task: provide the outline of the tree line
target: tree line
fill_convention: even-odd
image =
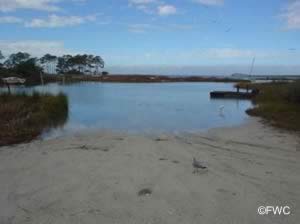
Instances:
[[[104,68],[105,63],[101,56],[84,54],[70,55],[57,56],[49,54],[46,54],[40,58],[32,57],[29,53],[23,52],[14,53],[5,58],[0,50],[0,76],[12,76],[10,75],[19,76],[29,79],[32,81],[39,80],[41,73],[50,74],[90,74],[99,75],[102,68]]]

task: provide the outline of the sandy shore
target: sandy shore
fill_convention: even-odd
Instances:
[[[62,224],[75,223],[131,224],[178,223],[183,224],[216,223],[225,224],[262,223],[266,224],[283,223],[300,223],[300,140],[294,135],[268,127],[255,120],[251,120],[248,124],[239,127],[215,129],[206,133],[152,136],[123,134],[106,132],[73,136],[43,141],[38,140],[28,144],[0,148],[0,224],[20,223],[41,224],[47,223]],[[263,205],[283,206],[288,205],[291,209],[291,215],[287,216],[269,215],[261,216],[257,214],[257,208]],[[209,168],[193,174],[192,160],[194,156]],[[138,192],[143,189],[150,189],[152,194],[139,197]]]

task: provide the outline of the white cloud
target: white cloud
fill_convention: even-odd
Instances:
[[[300,29],[300,0],[293,0],[295,1],[291,1],[284,10],[284,11],[281,15],[282,18],[286,21],[286,25],[287,29]]]
[[[152,9],[154,4],[155,6],[158,2],[158,0],[128,0],[129,6],[132,6],[139,10],[149,14],[153,14],[156,12]]]
[[[8,24],[19,23],[23,23],[23,20],[20,18],[12,16],[3,16],[1,17],[0,18],[0,24]]]
[[[0,11],[5,12],[13,11],[19,9],[30,9],[46,11],[55,11],[59,10],[59,7],[55,4],[61,0],[0,0]]]
[[[41,19],[37,18],[33,19],[29,22],[26,22],[25,25],[26,27],[37,28],[54,28],[70,26],[74,26],[82,24],[89,22],[92,22],[96,20],[96,16],[94,15],[87,16],[83,17],[77,16],[58,16],[54,14],[55,15],[51,15],[46,19]]]
[[[175,6],[171,5],[160,5],[162,6],[158,6],[158,13],[160,16],[164,16],[173,15],[177,13],[177,8]]]
[[[144,12],[145,13],[152,15],[156,15],[165,16],[175,14],[177,13],[177,9],[175,6],[167,4],[162,1],[158,0],[128,0],[129,4],[129,6],[135,7],[136,9]]]
[[[157,0],[128,0],[129,4],[129,6],[132,6],[139,10],[149,14],[156,14],[161,16],[165,16],[172,15],[177,13],[177,8],[174,6],[169,4],[165,4],[164,2]]]
[[[96,22],[98,14],[91,15],[85,16],[60,16],[53,14],[44,19],[36,18],[27,21],[21,18],[13,16],[0,16],[0,24],[21,24],[25,26],[25,27],[36,28],[53,28],[70,26],[74,26],[82,24],[89,22]],[[103,24],[104,22],[103,23],[99,23],[99,24]]]
[[[224,4],[224,0],[194,0],[194,1],[207,6],[219,6]]]
[[[20,52],[27,52],[31,54],[32,56],[36,56],[38,57],[48,53],[59,56],[65,54],[72,54],[72,51],[65,48],[63,42],[55,41],[4,41],[0,40],[0,48],[4,55],[7,56],[13,53]]]

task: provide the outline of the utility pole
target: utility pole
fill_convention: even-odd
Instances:
[[[11,94],[11,91],[10,86],[8,82],[5,82],[7,86],[8,90],[8,93]]]
[[[2,79],[2,82],[7,86],[8,94],[11,94],[11,91],[10,86],[8,82],[6,80]]]
[[[251,78],[251,76],[253,71],[256,58],[255,56],[252,61],[251,69],[250,70],[250,74],[249,74]]]

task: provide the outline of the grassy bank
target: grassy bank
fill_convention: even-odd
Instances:
[[[249,84],[249,87],[258,89],[261,92],[255,97],[254,101],[255,107],[246,111],[248,114],[254,116],[258,116],[263,118],[274,126],[290,130],[300,131],[300,81],[289,83],[286,82],[278,83],[267,83]],[[247,86],[244,84],[239,84],[243,89]]]
[[[57,95],[57,96],[46,94],[33,93],[32,95],[20,94],[10,94],[2,93],[0,97],[0,146],[30,141],[36,137],[48,128],[58,126],[62,124],[67,120],[68,112],[68,101],[66,96],[62,94]]]

